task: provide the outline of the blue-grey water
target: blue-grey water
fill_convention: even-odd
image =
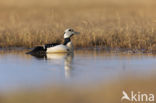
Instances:
[[[33,88],[42,86],[50,84],[51,85],[61,84],[62,85],[70,85],[77,84],[81,86],[88,84],[95,84],[102,83],[100,82],[106,83],[110,81],[120,80],[123,76],[129,78],[135,76],[139,78],[150,78],[151,76],[156,74],[156,58],[154,55],[150,54],[139,54],[119,53],[115,53],[91,51],[86,51],[80,50],[78,51],[77,51],[73,54],[49,54],[43,57],[37,57],[25,54],[25,51],[1,51],[0,54],[0,91],[10,90],[14,90],[20,88]]]

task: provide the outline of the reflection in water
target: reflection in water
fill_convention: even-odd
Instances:
[[[65,76],[66,78],[70,78],[71,74],[71,70],[74,68],[72,66],[74,54],[72,52],[71,54],[67,54],[65,57],[64,66],[65,72]]]
[[[56,54],[49,54],[35,55],[31,55],[33,56],[37,58],[37,59],[52,60],[64,60],[64,66],[65,74],[65,78],[68,79],[70,78],[72,69],[72,65],[73,61],[74,53],[60,53]]]
[[[68,85],[77,85],[79,86],[88,84],[90,85],[99,83],[103,82],[105,83],[113,81],[120,80],[127,78],[136,77],[136,81],[138,76],[138,78],[152,78],[151,76],[156,74],[156,56],[149,54],[137,54],[107,53],[100,51],[89,51],[81,50],[79,51],[75,51],[74,58],[74,62],[73,59],[73,54],[54,54],[38,55],[34,56],[28,55],[25,54],[26,51],[21,52],[19,51],[0,51],[0,91],[3,90],[13,89],[20,88],[25,88],[38,87],[51,84],[53,85],[58,84],[64,85],[64,83]]]

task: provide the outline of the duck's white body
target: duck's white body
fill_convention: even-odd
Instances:
[[[72,42],[70,42],[66,45],[61,44],[53,47],[47,48],[46,52],[49,53],[62,53],[73,52],[73,47]]]
[[[47,51],[45,52],[50,53],[62,53],[60,52],[64,53],[68,52],[68,48],[64,45],[60,44],[62,45],[58,45],[53,47],[47,48]]]

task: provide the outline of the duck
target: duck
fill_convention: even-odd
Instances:
[[[46,45],[38,46],[34,47],[32,51],[26,53],[26,54],[37,55],[52,53],[72,53],[73,51],[73,45],[71,39],[71,37],[75,35],[80,34],[80,32],[78,32],[74,31],[74,29],[69,28],[65,30],[64,33],[64,43],[62,44],[57,43],[45,44]]]

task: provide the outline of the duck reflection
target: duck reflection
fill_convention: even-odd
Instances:
[[[65,72],[65,76],[67,79],[71,77],[71,71],[73,67],[72,68],[74,54],[72,53],[68,54],[65,56],[64,66]]]
[[[74,53],[63,53],[65,54],[61,53],[57,53],[59,54],[43,54],[37,55],[39,54],[33,55],[31,56],[33,56],[39,60],[56,60],[54,61],[60,60],[64,60],[64,66],[65,74],[65,78],[68,79],[71,77],[71,72],[73,68],[72,65],[73,63]]]

